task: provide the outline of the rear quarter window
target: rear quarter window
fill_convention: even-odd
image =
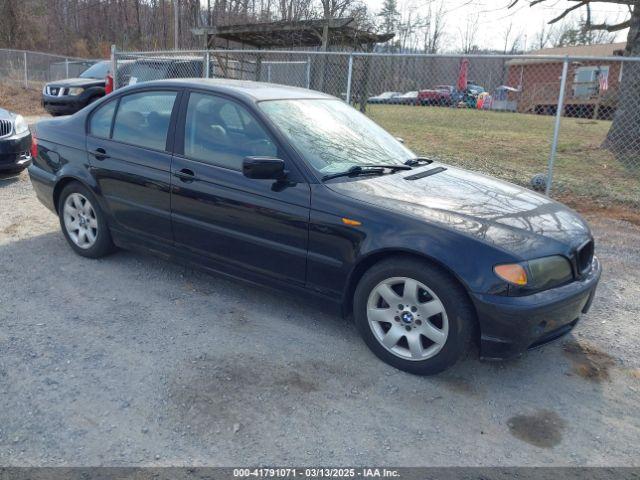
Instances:
[[[111,101],[97,109],[91,116],[89,127],[89,133],[94,136],[102,138],[109,138],[113,116],[117,102],[115,101]]]

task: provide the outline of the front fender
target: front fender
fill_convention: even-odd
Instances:
[[[310,211],[309,246],[307,277],[308,286],[327,295],[348,300],[358,279],[373,263],[394,254],[409,254],[432,262],[447,270],[470,292],[496,292],[503,288],[503,284],[493,273],[493,265],[518,260],[512,255],[474,238],[440,225],[333,194],[321,185],[312,187],[314,208]],[[358,222],[344,222],[344,218]]]

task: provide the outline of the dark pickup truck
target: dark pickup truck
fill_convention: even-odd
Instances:
[[[45,85],[42,96],[42,104],[45,110],[54,116],[72,114],[105,95],[105,89],[108,75],[111,69],[111,62],[106,60],[97,62],[82,73],[79,77],[50,82]],[[118,71],[118,80],[121,85],[128,80],[128,72],[132,62],[119,64]]]

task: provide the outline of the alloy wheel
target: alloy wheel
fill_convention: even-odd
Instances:
[[[436,355],[444,346],[448,337],[449,325],[446,311],[442,302],[436,294],[424,284],[414,279],[405,277],[393,277],[380,282],[370,293],[367,304],[367,318],[371,329],[375,337],[384,348],[396,356],[406,360],[417,361],[428,359]]]
[[[79,193],[72,193],[66,198],[63,209],[64,223],[67,232],[74,244],[83,249],[89,249],[95,244],[98,234],[98,224],[94,208],[86,197]]]

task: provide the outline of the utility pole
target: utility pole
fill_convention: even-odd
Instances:
[[[174,50],[178,50],[179,46],[179,0],[173,0],[174,12]]]

